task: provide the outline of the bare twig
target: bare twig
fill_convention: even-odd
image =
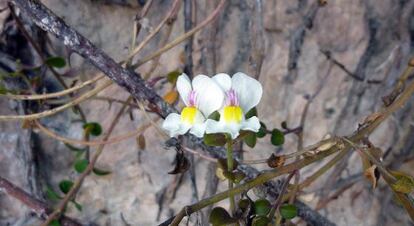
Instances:
[[[76,180],[70,190],[60,202],[57,208],[53,212],[41,226],[48,226],[51,221],[59,217],[63,211],[69,201],[72,200],[76,193],[78,191],[84,180],[92,171],[100,155],[104,151],[105,144],[101,144],[94,153],[87,167]],[[108,140],[111,134],[115,128],[118,122],[127,106],[128,105],[123,105],[115,117],[110,126],[103,140]],[[130,96],[127,101],[128,102],[132,100]]]
[[[0,96],[4,96],[11,99],[22,100],[33,100],[46,99],[60,97],[66,95],[67,95],[81,89],[86,86],[91,85],[97,81],[105,77],[104,75],[99,75],[92,79],[86,81],[80,84],[64,90],[58,92],[52,93],[41,94],[35,95],[37,94],[25,95],[20,95],[6,94],[4,95],[0,94]]]
[[[47,204],[41,201],[34,198],[29,194],[20,188],[10,182],[4,178],[0,177],[0,192],[3,191],[9,195],[13,197],[18,200],[24,204],[37,214],[38,217],[42,219],[46,219],[51,211],[51,210],[47,205]],[[64,226],[81,226],[81,224],[75,220],[67,217],[66,216],[62,216],[61,221],[61,225]]]
[[[216,19],[220,12],[223,7],[224,7],[226,0],[221,0],[219,4],[215,10],[203,21],[195,27],[188,32],[174,40],[157,51],[145,57],[132,66],[134,69],[149,61],[154,58],[159,56],[170,49],[174,47],[185,40],[193,35],[197,32],[204,28],[204,27],[215,19]]]

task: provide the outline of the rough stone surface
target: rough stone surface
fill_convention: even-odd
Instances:
[[[287,1],[231,0],[216,24],[218,28],[210,26],[194,37],[194,74],[243,71],[255,76],[259,46],[264,46],[264,58],[259,79],[264,87],[264,94],[258,109],[261,120],[270,128],[279,127],[282,120],[292,127],[298,126],[306,100],[303,96],[315,94],[321,81],[325,81],[319,94],[311,104],[305,126],[305,145],[311,144],[330,134],[346,135],[354,131],[365,116],[381,107],[381,98],[395,83],[412,51],[412,30],[411,17],[414,1],[368,0],[363,1],[349,0],[328,1],[327,5],[318,10],[310,27],[306,27],[295,71],[288,71],[288,64],[291,54],[293,39],[304,25],[304,19],[312,8],[312,0]],[[133,138],[119,144],[107,145],[98,162],[98,168],[108,169],[113,173],[103,177],[92,175],[86,179],[76,199],[84,207],[81,213],[70,204],[67,214],[90,224],[105,225],[154,225],[168,218],[183,206],[192,202],[190,177],[187,172],[173,202],[164,204],[161,214],[157,220],[159,208],[157,201],[161,193],[179,179],[166,173],[171,169],[175,154],[173,150],[165,150],[157,129],[151,128],[144,132],[147,144],[145,150],[139,150]],[[63,179],[75,179],[78,175],[71,169],[75,155],[61,143],[51,140],[44,135],[23,130],[18,122],[0,122],[0,174],[38,197],[43,197],[46,184],[57,190],[59,181]],[[131,7],[97,1],[74,0],[68,1],[44,0],[45,5],[116,60],[120,60],[128,54],[134,17],[140,8],[136,4]],[[320,212],[338,225],[408,225],[409,221],[404,211],[391,201],[390,192],[383,183],[374,192],[367,180],[359,180],[352,187],[333,200]],[[372,137],[372,141],[385,151],[391,148],[391,153],[399,153],[402,145],[411,143],[403,138],[412,135],[413,108],[410,102],[404,109],[385,122]],[[30,216],[29,211],[16,201],[0,193],[0,225],[30,225],[34,220]],[[82,104],[89,121],[99,121],[106,129],[121,106],[116,103],[111,104],[97,100],[92,100]],[[80,124],[72,121],[76,116],[69,112],[42,121],[61,135],[81,139]],[[296,150],[296,136],[289,135],[282,150],[270,145],[267,138],[260,141],[254,149],[245,148],[245,159],[257,159],[266,158],[273,152],[292,152]],[[163,55],[154,76],[163,76],[176,69],[181,69],[184,49],[182,44]],[[159,23],[169,8],[169,1],[155,1],[145,21],[139,40]],[[301,195],[302,200],[314,208],[320,199],[333,194],[320,192],[328,178],[321,178]],[[137,110],[133,110],[134,120],[126,113],[118,124],[114,134],[121,134],[135,129],[148,121]],[[207,162],[195,156],[197,179],[198,197],[202,197],[207,183],[204,178],[209,170]],[[72,67],[79,70],[80,78],[88,79],[100,73],[77,56],[71,56]],[[350,71],[363,78],[385,80],[380,84],[368,84],[354,79],[326,58],[322,51],[330,51],[332,56]],[[348,159],[346,170],[339,175],[345,179],[362,171],[358,155],[354,154]],[[197,24],[214,8],[214,1],[198,1]],[[99,95],[122,99],[129,95],[114,84]],[[0,112],[4,114],[16,114],[17,104],[2,98]],[[183,18],[181,10],[172,31],[170,40],[183,33]],[[35,173],[29,170],[34,167],[27,164],[27,154],[34,150],[39,161]],[[159,46],[161,36],[157,35],[138,57],[146,55]],[[61,43],[51,38],[58,54],[65,55],[65,50]],[[262,4],[263,25],[257,17],[258,2]],[[302,176],[306,177],[317,168],[313,166],[302,171]],[[137,70],[144,75],[150,68],[148,64]],[[402,167],[409,172],[412,167],[409,163]],[[226,189],[225,183],[220,183],[218,190]],[[191,223],[196,222],[197,216],[193,215]],[[388,158],[391,163],[394,155],[390,154]],[[30,134],[32,140],[22,138]],[[256,165],[260,169],[265,169],[265,165]],[[263,37],[258,37],[258,31],[263,33]],[[214,37],[213,43],[208,37]]]

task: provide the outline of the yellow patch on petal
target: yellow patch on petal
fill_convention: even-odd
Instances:
[[[184,107],[181,113],[181,121],[185,123],[192,124],[190,125],[194,124],[197,112],[197,108],[195,107]]]
[[[228,107],[224,107],[224,109],[222,117],[223,117],[225,122],[227,123],[231,123],[233,122],[237,123],[241,122],[242,118],[243,118],[243,114],[242,109],[238,106],[226,106]]]

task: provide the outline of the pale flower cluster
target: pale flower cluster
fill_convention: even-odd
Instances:
[[[188,132],[198,137],[203,137],[205,133],[209,134],[214,133],[222,133],[229,134],[233,140],[239,136],[240,130],[247,130],[256,132],[260,129],[260,124],[259,120],[256,116],[246,119],[245,114],[259,103],[263,92],[262,85],[255,79],[243,73],[239,72],[230,77],[228,74],[221,73],[211,77],[203,75],[197,75],[191,82],[186,74],[179,75],[177,82],[177,89],[183,102],[187,106],[182,109],[181,114],[172,113],[168,115],[163,124],[162,127],[169,132],[171,137],[184,134]],[[217,121],[207,118],[215,111],[220,112],[220,119]]]

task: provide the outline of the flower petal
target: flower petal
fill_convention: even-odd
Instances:
[[[235,91],[237,93],[238,101],[239,99],[239,104],[242,109],[244,114],[245,114],[259,103],[263,93],[262,85],[255,79],[243,73],[239,72],[235,74],[234,74],[232,78],[232,87]]]
[[[223,73],[219,73],[212,77],[212,78],[225,92],[231,89],[232,83],[231,77],[227,74]]]
[[[199,124],[194,124],[192,128],[190,129],[190,133],[200,138],[203,137],[206,129],[206,124],[204,123],[197,123]]]
[[[206,118],[212,113],[217,110],[221,107],[224,100],[224,93],[217,83],[213,81],[210,77],[203,75],[198,75],[192,80],[193,89],[196,93],[197,107],[204,115]]]
[[[259,119],[255,116],[252,117],[246,120],[241,122],[241,130],[247,130],[255,132],[258,132],[261,126],[260,123]]]
[[[189,95],[192,90],[191,82],[188,76],[184,73],[178,77],[176,84],[177,90],[179,93],[181,98],[187,107],[188,105],[189,107]]]
[[[181,122],[181,117],[180,115],[175,113],[172,113],[167,116],[162,125],[162,128],[168,131],[171,137],[173,137],[177,135],[181,135],[186,133],[191,127],[191,125],[185,124]]]
[[[206,122],[206,132],[207,134],[216,133],[226,133],[230,134],[231,138],[233,139],[238,138],[241,125],[242,124],[232,123],[228,124],[222,121],[216,121],[209,119]]]

